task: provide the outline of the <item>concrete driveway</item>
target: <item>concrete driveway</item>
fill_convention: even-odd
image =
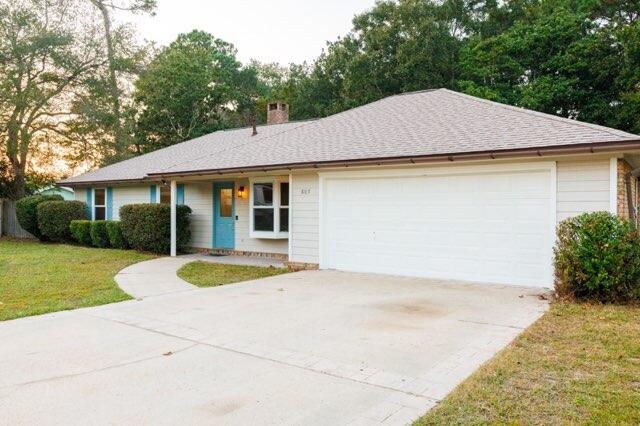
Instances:
[[[0,419],[7,424],[405,424],[417,418],[542,314],[547,304],[535,297],[539,291],[514,287],[465,284],[419,279],[324,271],[307,271],[211,289],[192,289],[121,303],[0,323]]]

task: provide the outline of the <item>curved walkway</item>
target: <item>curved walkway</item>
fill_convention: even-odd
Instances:
[[[128,294],[137,299],[166,294],[195,290],[197,287],[179,278],[176,274],[177,270],[185,264],[193,261],[194,259],[188,256],[183,256],[179,257],[164,257],[138,263],[123,269],[114,278],[117,284]]]
[[[118,273],[114,278],[117,284],[128,294],[137,299],[142,299],[147,297],[195,290],[197,287],[179,278],[176,273],[184,264],[199,260],[214,263],[234,264],[239,265],[284,267],[282,262],[264,258],[258,258],[235,256],[214,257],[202,254],[192,254],[175,257],[164,257],[138,263],[125,268]]]

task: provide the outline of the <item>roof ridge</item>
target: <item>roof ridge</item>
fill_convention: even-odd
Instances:
[[[586,127],[591,129],[603,131],[614,136],[627,138],[631,139],[640,137],[640,136],[620,130],[608,127],[559,116],[528,109],[527,108],[510,105],[470,95],[445,88],[439,89],[440,90],[450,94],[478,102],[492,105],[527,115],[532,115],[549,120],[556,121],[580,127]]]
[[[293,124],[319,120],[319,118],[306,118],[308,119],[292,120],[282,123],[269,123],[259,124],[255,126],[259,129],[260,128],[276,126],[286,124]],[[238,130],[247,129],[251,129],[253,125],[246,125],[248,126],[226,128],[217,130],[213,132],[200,136],[202,137],[207,136],[219,132],[224,132]],[[191,140],[198,139],[196,138],[188,140],[179,143],[188,142]]]

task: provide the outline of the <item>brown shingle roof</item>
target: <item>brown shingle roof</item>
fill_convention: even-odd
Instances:
[[[254,143],[261,139],[301,125],[306,122],[293,122],[284,124],[262,126],[258,126],[259,133],[256,137],[251,136],[252,130],[245,128],[219,131],[146,154],[123,161],[61,181],[59,184],[73,184],[97,182],[122,181],[139,181],[144,179],[151,173],[172,167],[183,162],[188,158],[192,159],[205,158],[217,153],[221,154],[228,150],[233,149],[249,141]]]
[[[381,158],[416,157],[525,149],[640,140],[639,136],[613,129],[492,102],[445,89],[438,89],[393,96],[319,120],[261,128],[259,137],[251,138],[247,129],[215,133],[143,156],[130,160],[126,167],[115,165],[75,178],[81,181],[94,178],[121,180],[126,175],[185,173],[298,164],[311,164]],[[125,174],[120,171],[131,170]],[[68,184],[74,181],[63,181]]]

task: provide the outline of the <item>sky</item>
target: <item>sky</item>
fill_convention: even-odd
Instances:
[[[198,29],[209,32],[215,36],[235,45],[238,51],[238,57],[243,63],[253,58],[265,63],[277,62],[283,65],[291,63],[312,62],[320,53],[328,41],[332,41],[345,34],[351,29],[351,21],[354,16],[374,6],[375,0],[211,0],[158,0],[156,14],[152,17],[119,13],[115,19],[134,23],[142,39],[152,40],[163,46],[169,43],[180,33]]]

